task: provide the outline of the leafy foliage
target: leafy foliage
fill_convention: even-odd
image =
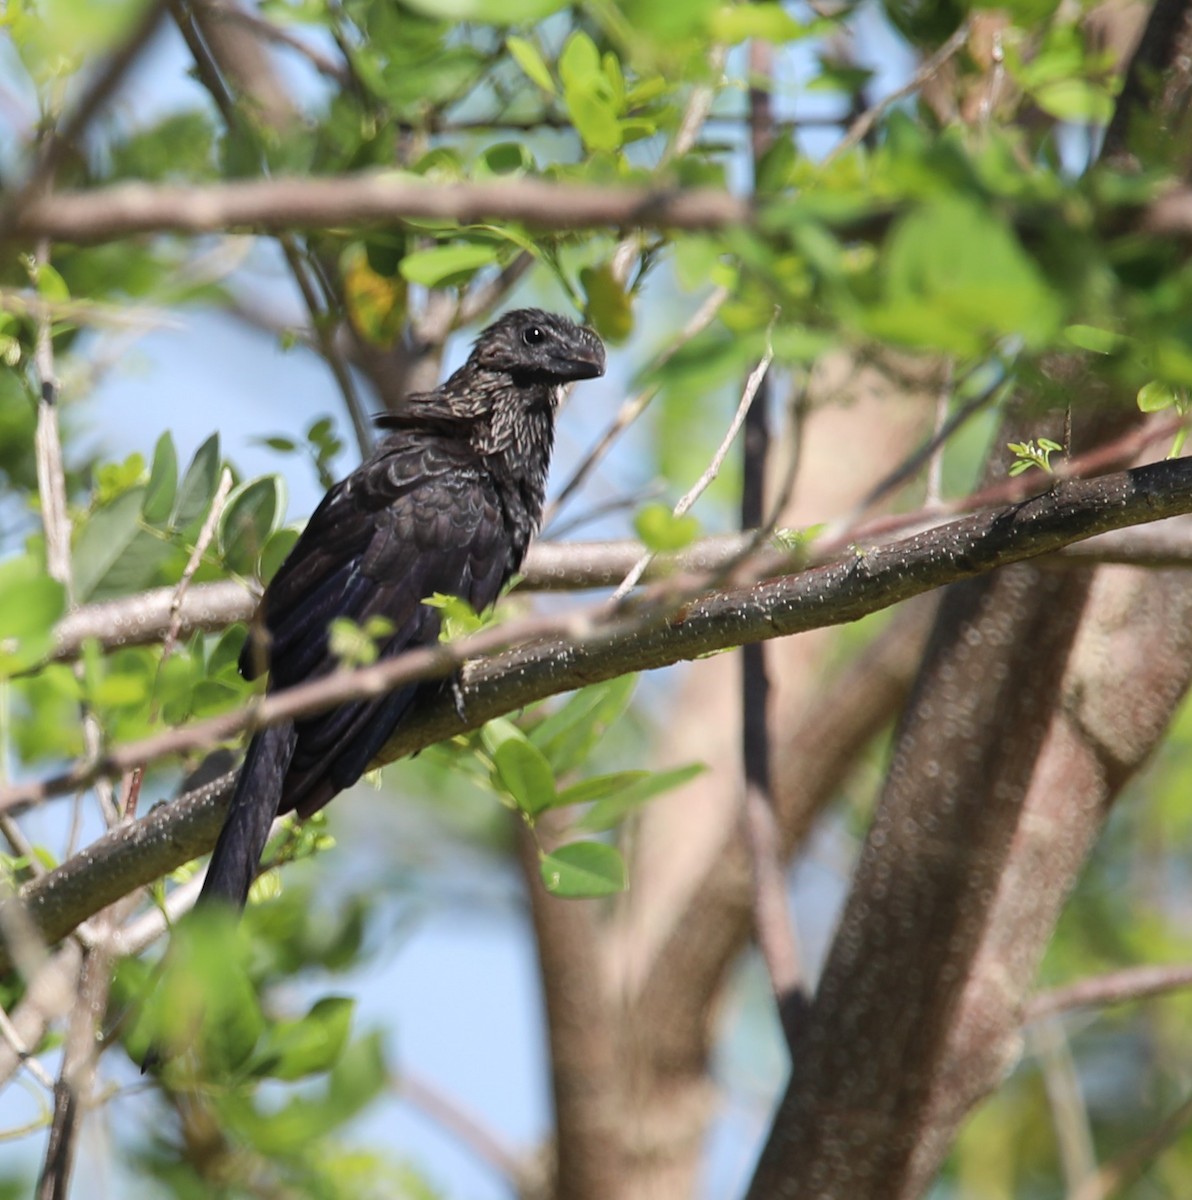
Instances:
[[[1185,413],[1192,376],[1192,278],[1170,242],[1138,232],[1133,214],[1183,173],[1158,116],[1137,135],[1153,152],[1139,173],[1073,168],[1113,109],[1120,76],[1076,6],[1018,0],[1001,9],[997,89],[975,44],[950,61],[958,112],[977,95],[988,110],[981,121],[940,120],[924,99],[890,106],[870,136],[825,159],[802,129],[784,127],[752,168],[758,215],[749,227],[632,235],[632,271],[621,270],[623,229],[582,235],[432,219],[367,229],[327,228],[293,239],[324,306],[308,335],[281,329],[282,348],[304,347],[325,332],[383,392],[407,345],[410,321],[434,302],[472,298],[532,263],[527,291],[575,306],[613,346],[661,342],[717,287],[728,295],[706,328],[642,374],[652,399],[646,469],[674,496],[696,479],[724,422],[725,398],[769,343],[777,371],[799,379],[834,358],[949,363],[955,411],[981,394],[994,409],[1021,384],[1045,393],[1056,354],[1124,408]],[[332,54],[338,73],[301,93],[295,119],[271,125],[249,96],[231,121],[191,90],[177,108],[130,105],[71,146],[55,182],[66,187],[337,175],[380,168],[412,181],[650,185],[669,195],[698,187],[738,188],[743,177],[742,96],[750,85],[738,47],[754,38],[776,43],[781,71],[771,100],[782,110],[797,77],[796,122],[806,94],[850,112],[872,99],[870,67],[839,52],[855,35],[853,6],[812,18],[788,4],[634,0],[569,7],[558,0],[265,0],[259,15]],[[296,540],[283,482],[297,458],[327,488],[348,459],[349,422],[326,416],[296,422],[281,398],[261,433],[283,469],[245,479],[213,431],[188,459],[177,451],[168,401],[153,413],[153,454],[88,449],[78,417],[115,318],[243,303],[236,276],[209,264],[229,247],[162,236],[109,244],[55,244],[50,263],[10,251],[0,279],[0,512],[0,717],[5,753],[24,771],[240,706],[253,694],[236,669],[245,630],[191,635],[172,648],[86,645],[76,663],[46,663],[68,601],[89,604],[234,577],[256,586],[271,578]],[[200,919],[178,928],[162,973],[136,958],[119,964],[110,1011],[142,1010],[121,1032],[134,1060],[152,1043],[176,1049],[157,1090],[177,1126],[152,1128],[139,1147],[140,1165],[168,1195],[431,1196],[417,1168],[349,1147],[350,1123],[379,1099],[394,1073],[378,1033],[353,1030],[353,1002],[338,992],[296,1002],[294,990],[359,964],[376,917],[358,892],[337,911],[295,882],[332,840],[322,819],[279,836],[244,933]],[[646,712],[629,675],[487,727],[423,757],[445,823],[469,785],[485,793],[490,833],[506,808],[538,840],[540,879],[559,900],[611,897],[627,886],[626,834],[646,804],[697,776],[701,764],[646,770]],[[1160,815],[1139,831],[1122,815],[1051,955],[1056,977],[1110,963],[1119,949],[1140,960],[1188,951],[1165,903],[1136,897],[1147,919],[1130,924],[1108,900],[1122,883],[1182,870],[1159,846],[1186,831],[1186,717],[1152,777]],[[79,90],[84,70],[128,36],[137,3],[12,3],[5,14],[6,105],[51,120]],[[964,1194],[1054,1194],[1062,1171],[1037,1134],[1045,1101],[1039,1075],[1025,1069],[967,1133],[949,1170]],[[39,322],[47,332],[63,386],[71,556],[69,587],[48,576],[36,468]],[[1116,1080],[1138,1067],[1135,1039],[1150,1046],[1145,1087],[1173,1091],[1171,1063],[1187,1052],[1181,1001],[1140,1029],[1106,1018],[1076,1044],[1082,1063],[1109,1062]],[[727,519],[739,469],[726,465],[698,517],[652,501],[637,506],[632,529],[651,553],[674,553]],[[882,13],[907,46],[933,51],[978,9],[962,1],[883,0]],[[337,622],[332,647],[345,667],[374,661],[388,628]],[[1095,1135],[1118,1148],[1132,1119],[1121,1090],[1092,1114]],[[1008,472],[1049,471],[1059,443],[1022,433]],[[437,596],[448,638],[503,619]],[[39,844],[3,862],[15,884],[57,855]],[[707,88],[713,118],[689,140],[684,117]],[[189,763],[160,762],[150,782],[166,792]],[[790,550],[813,542],[818,527],[775,535]],[[1188,1148],[1179,1146],[1168,1167],[1178,1192]],[[34,121],[4,144],[10,146],[37,143]],[[226,472],[232,487],[212,526],[212,507]],[[495,853],[508,850],[507,822],[485,844]],[[636,739],[633,756],[608,752],[615,738]],[[723,70],[709,52],[714,44],[734,48]],[[830,448],[847,470],[848,445]]]

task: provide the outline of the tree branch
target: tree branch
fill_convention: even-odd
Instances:
[[[455,221],[461,224],[512,222],[536,229],[577,230],[596,228],[707,231],[754,224],[760,211],[748,200],[717,189],[667,187],[611,188],[524,179],[513,182],[432,184],[381,171],[306,179],[284,177],[189,186],[124,183],[81,191],[63,191],[47,196],[13,217],[6,235],[28,239],[43,237],[82,245],[153,233],[201,234],[224,231],[275,233],[283,230],[374,227],[407,220]],[[1167,188],[1144,206],[1121,205],[1106,221],[1106,233],[1137,232],[1186,240],[1192,237],[1192,187],[1180,186]],[[887,229],[892,213],[876,211],[848,225],[850,236],[875,238]]]
[[[536,228],[579,229],[596,227],[710,229],[749,222],[753,210],[746,201],[715,189],[643,188],[612,189],[523,179],[516,182],[439,185],[412,181],[389,173],[371,172],[338,177],[270,179],[195,186],[127,184],[48,196],[16,218],[13,233],[28,238],[41,236],[78,243],[91,243],[139,234],[166,232],[194,234],[244,228],[273,233],[283,230],[382,225],[412,218],[469,223],[499,221],[520,222]]]
[[[466,720],[462,726],[452,697],[446,694],[402,725],[376,760],[378,766],[549,696],[632,671],[654,669],[715,650],[850,621],[935,588],[1041,554],[1091,534],[1192,511],[1192,458],[1167,461],[1092,480],[1060,482],[1050,491],[1011,507],[970,517],[887,546],[860,551],[848,560],[694,599],[677,614],[645,622],[621,616],[598,628],[600,636],[544,638],[468,664],[463,684]],[[233,776],[228,775],[125,828],[114,831],[62,866],[27,884],[20,893],[41,936],[52,942],[120,896],[203,853],[214,843]],[[513,624],[468,639],[280,693],[255,708],[111,750],[105,759],[45,782],[13,785],[0,793],[0,809],[28,805],[94,778],[254,728],[437,672],[446,673],[487,640],[490,651]],[[537,635],[577,624],[573,616],[533,623]],[[0,969],[7,967],[7,952],[0,954]]]
[[[1192,987],[1192,964],[1175,964],[1166,966],[1148,965],[1128,968],[1040,992],[1028,1003],[1023,1020],[1028,1023],[1059,1013],[1082,1007],[1102,1007],[1138,1001]]]

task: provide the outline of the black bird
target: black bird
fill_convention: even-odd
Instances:
[[[328,492],[265,593],[239,666],[250,679],[268,668],[271,692],[318,678],[338,666],[328,644],[328,623],[341,616],[362,624],[377,615],[393,627],[378,646],[381,658],[438,640],[441,611],[422,602],[436,593],[460,596],[479,611],[491,605],[521,562],[539,523],[558,407],[568,383],[604,374],[605,348],[593,331],[538,309],[507,312],[480,334],[465,365],[432,392],[408,395],[401,410],[377,419],[390,432],[360,466]],[[434,682],[407,686],[262,731],[250,743],[204,885],[200,902],[222,901],[243,907],[274,817],[294,809],[305,818],[356,781],[408,711],[444,685]]]

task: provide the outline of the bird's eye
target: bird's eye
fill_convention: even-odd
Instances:
[[[537,345],[544,341],[545,337],[544,331],[539,326],[530,326],[523,330],[522,338],[525,344],[530,345]]]

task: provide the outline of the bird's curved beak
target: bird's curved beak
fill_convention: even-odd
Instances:
[[[585,329],[583,342],[575,342],[565,349],[561,348],[550,355],[561,376],[570,380],[582,380],[595,378],[604,375],[606,364],[605,347],[596,335]]]

